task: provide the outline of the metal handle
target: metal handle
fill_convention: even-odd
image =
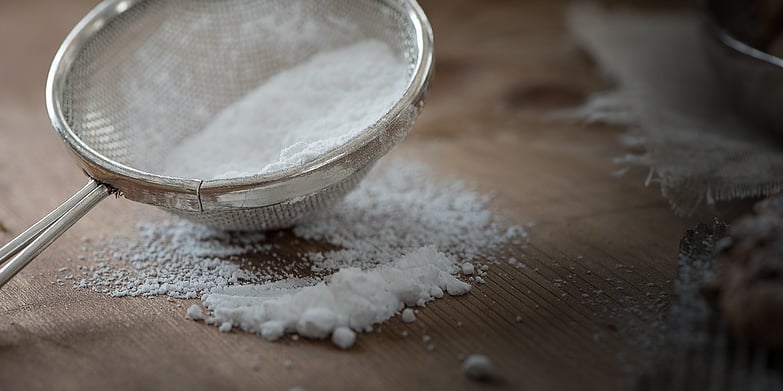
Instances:
[[[111,192],[107,186],[91,179],[87,185],[39,221],[0,249],[0,288],[83,216],[99,202],[108,196]]]

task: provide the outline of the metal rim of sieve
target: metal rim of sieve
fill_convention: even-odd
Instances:
[[[92,148],[75,133],[64,116],[62,95],[67,79],[82,48],[113,19],[145,0],[106,0],[88,13],[67,36],[54,58],[46,84],[46,106],[52,125],[74,154],[83,170],[91,177],[114,188],[127,199],[171,209],[195,212],[262,207],[272,205],[321,190],[345,179],[375,161],[381,156],[363,156],[364,151],[376,149],[380,155],[388,148],[368,148],[371,144],[386,142],[385,137],[389,127],[413,108],[415,112],[422,106],[432,72],[433,56],[433,33],[426,15],[415,0],[377,0],[406,16],[416,32],[416,59],[408,88],[392,108],[377,122],[349,142],[303,165],[262,175],[218,180],[202,180],[172,177],[146,172],[112,160]]]

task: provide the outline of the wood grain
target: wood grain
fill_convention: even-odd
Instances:
[[[284,390],[297,385],[312,390],[369,389],[571,389],[600,390],[629,388],[647,366],[658,342],[675,271],[678,238],[693,222],[675,218],[655,188],[643,187],[644,172],[632,172],[622,178],[612,177],[611,157],[625,153],[615,142],[620,130],[597,126],[585,127],[546,121],[544,112],[578,104],[590,93],[605,87],[582,56],[567,45],[561,17],[565,1],[426,1],[422,2],[433,23],[437,42],[436,75],[425,113],[398,152],[411,153],[448,175],[461,177],[496,195],[494,206],[514,223],[536,222],[529,245],[508,248],[529,266],[521,271],[505,264],[492,267],[487,285],[479,285],[466,297],[441,299],[425,308],[411,326],[394,319],[372,333],[361,335],[355,348],[343,353],[329,343],[297,340],[269,343],[256,336],[234,332],[226,334],[182,317],[188,301],[136,298],[115,299],[53,283],[59,267],[73,267],[82,250],[81,236],[110,238],[133,230],[133,222],[158,211],[123,199],[106,200],[0,291],[0,389],[167,389]],[[0,241],[5,242],[83,185],[85,179],[48,125],[43,99],[43,86],[50,59],[63,36],[94,3],[86,0],[6,1],[0,2],[0,223]],[[485,353],[496,363],[501,380],[490,384],[472,383],[461,374],[459,357],[472,353]],[[434,352],[420,338],[431,335]]]

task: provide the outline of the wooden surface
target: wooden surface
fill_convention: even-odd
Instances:
[[[700,224],[687,232],[681,241],[678,259],[678,273],[676,287],[671,300],[666,342],[657,355],[654,366],[640,379],[637,389],[641,391],[684,391],[691,390],[736,391],[754,390],[783,391],[783,351],[764,347],[764,343],[755,344],[742,337],[738,338],[731,330],[731,323],[723,307],[710,304],[703,292],[705,281],[711,281],[716,274],[721,274],[719,265],[727,260],[724,255],[715,254],[716,243],[730,237],[737,239],[744,236],[735,232],[730,234],[728,225],[716,220],[712,225]],[[758,280],[753,289],[749,289],[745,292],[734,290],[732,294],[739,295],[760,291]],[[752,317],[757,325],[766,323],[750,316],[748,311],[745,318],[749,322]],[[766,328],[774,335],[779,331],[766,324]],[[754,260],[764,259],[755,253]],[[735,224],[732,229],[737,229],[740,224]],[[747,311],[750,306],[743,308]]]
[[[521,271],[506,265],[491,267],[488,284],[477,286],[468,296],[442,299],[427,306],[411,326],[394,319],[374,333],[361,335],[354,349],[343,353],[327,342],[295,341],[267,342],[256,336],[235,332],[221,335],[216,328],[183,319],[183,307],[191,302],[138,298],[111,299],[103,295],[53,284],[58,268],[71,266],[81,251],[81,237],[111,236],[133,230],[133,222],[155,210],[126,200],[110,199],[98,206],[0,292],[0,389],[168,389],[285,390],[296,385],[311,390],[369,389],[574,389],[591,390],[628,389],[648,366],[660,338],[675,269],[678,239],[693,222],[675,218],[656,189],[643,187],[644,171],[632,172],[618,179],[610,158],[626,153],[616,142],[619,129],[560,124],[543,119],[547,111],[579,104],[588,93],[606,87],[594,74],[587,59],[567,45],[561,19],[565,1],[428,1],[422,2],[434,26],[437,44],[436,75],[428,104],[411,137],[401,146],[444,172],[477,183],[482,190],[497,194],[494,205],[516,223],[536,222],[529,245],[510,249],[529,266]],[[1,1],[0,10],[0,242],[7,241],[82,186],[85,179],[50,128],[43,101],[44,80],[52,55],[67,32],[94,3],[86,0]],[[495,361],[501,380],[490,384],[472,383],[461,374],[459,356],[482,352]],[[430,352],[420,338],[430,334],[436,350]]]

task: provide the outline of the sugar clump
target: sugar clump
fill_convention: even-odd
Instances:
[[[354,345],[356,337],[356,333],[348,327],[343,326],[336,328],[332,334],[332,343],[342,349],[349,349]]]
[[[466,358],[462,366],[463,373],[469,378],[475,380],[482,381],[491,379],[495,374],[495,367],[486,355],[476,354],[472,354]]]
[[[416,320],[416,316],[412,308],[407,308],[405,309],[404,309],[401,315],[401,318],[403,322],[407,323],[411,323],[415,321]]]
[[[285,334],[285,330],[283,322],[270,321],[263,324],[260,330],[262,337],[267,340],[272,341],[277,340]]]
[[[186,316],[188,319],[195,320],[200,320],[204,319],[202,309],[198,305],[194,304],[188,308],[186,312]]]

